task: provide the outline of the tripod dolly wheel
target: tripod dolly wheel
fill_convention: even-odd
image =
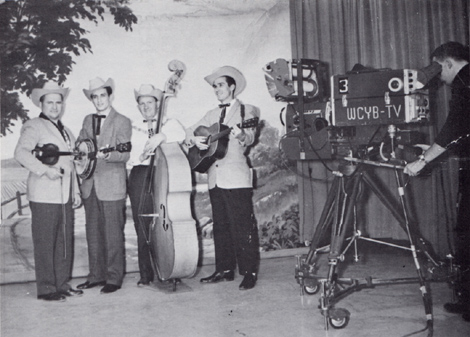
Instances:
[[[303,287],[304,290],[306,294],[310,295],[314,295],[315,294],[319,291],[320,287],[318,283],[312,286],[307,286],[307,285]]]
[[[350,317],[350,314],[348,310],[339,308],[337,309],[331,309],[329,315],[329,322],[332,327],[336,329],[340,329],[344,328],[348,325]]]

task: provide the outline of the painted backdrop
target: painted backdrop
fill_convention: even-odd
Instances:
[[[140,119],[133,92],[144,83],[150,83],[163,89],[165,82],[171,74],[167,67],[171,60],[178,59],[186,65],[187,71],[177,96],[168,101],[168,116],[179,120],[185,126],[190,126],[217,104],[213,91],[203,78],[216,68],[225,65],[235,66],[243,72],[247,80],[247,87],[239,97],[242,101],[260,107],[262,122],[259,141],[250,151],[250,161],[256,172],[256,189],[254,195],[254,205],[260,231],[260,242],[263,250],[269,250],[296,247],[298,234],[298,209],[297,184],[293,173],[286,169],[278,149],[279,140],[283,130],[279,117],[284,104],[274,101],[267,91],[262,68],[269,62],[278,58],[291,59],[291,49],[289,22],[289,0],[230,1],[218,0],[132,0],[130,6],[139,20],[130,33],[113,24],[110,14],[97,25],[87,22],[83,25],[90,33],[86,36],[91,42],[93,53],[83,54],[73,59],[76,63],[64,86],[72,89],[67,101],[63,121],[77,136],[85,115],[93,112],[93,108],[81,90],[87,88],[89,80],[97,76],[106,79],[112,77],[116,83],[115,98],[113,104],[116,110],[132,119]],[[194,197],[194,210],[200,230],[203,254],[212,254],[211,211],[203,177],[198,177],[198,191]],[[1,156],[3,160],[12,158],[21,125],[17,121],[13,133],[1,138]],[[22,101],[31,118],[40,113],[27,97],[23,97]],[[2,170],[2,189],[11,185],[11,175],[5,180],[6,171]],[[132,226],[132,219],[129,214],[126,226]]]

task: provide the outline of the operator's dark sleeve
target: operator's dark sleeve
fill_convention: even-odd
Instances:
[[[470,129],[470,66],[467,64],[457,75],[452,84],[452,96],[449,105],[449,114],[444,125],[435,140],[435,142],[442,147],[447,148],[454,142],[459,140],[463,140],[463,143],[468,144]],[[468,150],[465,152],[468,154]]]

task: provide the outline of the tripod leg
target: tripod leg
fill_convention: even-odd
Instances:
[[[380,200],[391,212],[394,217],[398,220],[399,224],[407,234],[410,243],[410,247],[417,272],[427,321],[427,328],[429,332],[428,336],[432,336],[433,332],[432,303],[432,299],[419,262],[415,242],[415,238],[419,237],[417,229],[411,230],[408,214],[408,204],[406,199],[402,182],[403,178],[403,171],[400,177],[397,170],[395,170],[395,175],[398,189],[399,201],[400,199],[401,212],[399,211],[399,207],[386,195],[382,191],[376,182],[376,180],[371,177],[369,172],[364,171],[364,180],[367,184]],[[421,244],[422,251],[427,253],[423,240],[418,239],[416,243]]]
[[[361,174],[356,174],[352,179],[352,181],[348,181],[344,187],[344,191],[341,195],[343,200],[338,200],[336,208],[337,218],[336,216],[335,224],[332,228],[330,258],[335,258],[339,257],[346,235],[347,230],[354,221],[354,213],[356,201],[359,191],[359,189],[362,178]]]
[[[328,321],[336,328],[341,328],[347,325],[349,318],[349,312],[344,309],[333,308],[336,290],[337,276],[337,268],[339,261],[343,261],[341,250],[344,243],[347,229],[353,224],[356,199],[358,195],[361,179],[361,174],[357,174],[351,179],[341,178],[341,191],[336,195],[335,210],[335,217],[331,231],[331,238],[330,253],[328,259],[329,263],[329,267],[327,279],[322,284],[322,295],[320,301],[320,308],[325,318],[325,329],[328,329]],[[333,322],[342,322],[338,323],[333,324]],[[341,320],[337,319],[341,316]]]
[[[416,251],[415,247],[414,238],[411,232],[410,228],[410,224],[408,219],[407,202],[405,197],[404,188],[402,183],[403,179],[403,170],[400,175],[396,169],[395,171],[395,175],[397,183],[399,194],[400,201],[403,211],[404,216],[406,221],[405,224],[406,229],[409,239],[413,257],[417,272],[419,280],[423,301],[427,322],[427,327],[429,330],[428,336],[432,336],[433,332],[433,325],[432,302],[432,298],[429,291],[427,282],[425,280]]]
[[[340,183],[340,178],[336,175],[328,194],[326,202],[319,221],[315,229],[310,246],[309,252],[305,258],[300,255],[296,256],[297,260],[295,272],[297,281],[301,287],[301,295],[303,295],[305,290],[306,294],[314,295],[319,289],[318,277],[315,268],[317,253],[317,249],[320,242],[331,225],[333,218],[333,211],[337,194],[341,192]]]
[[[416,241],[416,244],[419,248],[435,266],[439,265],[431,255],[428,250],[427,245],[425,241],[421,236],[419,232],[416,228],[410,226],[407,218],[405,218],[405,213],[408,209],[408,202],[405,195],[403,197],[403,202],[402,211],[399,211],[400,207],[390,196],[386,194],[382,191],[387,190],[385,186],[379,186],[376,178],[371,175],[367,170],[363,172],[364,181],[367,185],[372,191],[379,199],[386,208],[391,212],[394,217],[398,222],[399,226],[406,232],[410,231],[411,234]],[[403,187],[399,186],[399,194],[401,193],[400,190],[403,190]],[[408,223],[408,229],[406,228]]]
[[[332,222],[333,216],[333,211],[336,197],[341,190],[340,183],[341,178],[335,176],[331,187],[326,200],[325,205],[322,212],[318,223],[313,234],[310,246],[309,252],[306,259],[306,263],[311,264],[316,250],[321,240],[324,236],[330,226]]]

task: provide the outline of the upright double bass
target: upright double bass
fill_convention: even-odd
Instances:
[[[199,251],[196,227],[196,223],[192,216],[190,202],[192,188],[191,171],[188,159],[178,143],[162,143],[156,150],[150,162],[147,178],[147,196],[153,199],[154,212],[150,215],[153,219],[150,227],[149,242],[155,268],[160,280],[174,280],[174,291],[176,287],[176,279],[191,277],[196,272]],[[185,71],[185,65],[177,60],[172,60],[168,66],[173,75],[167,80],[160,105],[157,121],[156,133],[160,132],[168,98],[176,95],[177,89]]]

